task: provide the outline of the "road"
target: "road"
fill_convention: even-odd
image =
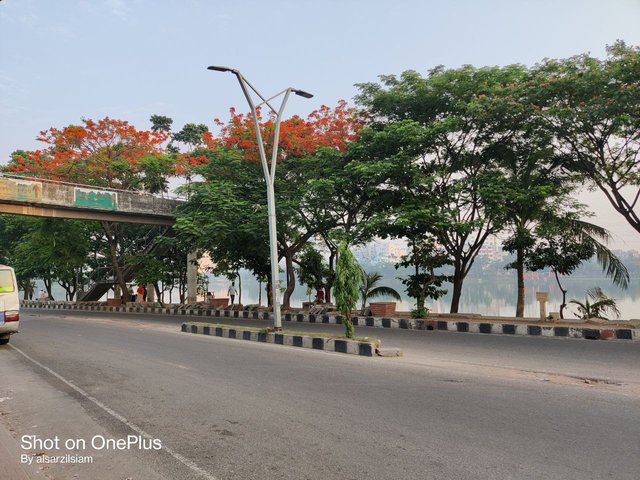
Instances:
[[[358,334],[379,336],[385,345],[404,349],[404,358],[367,358],[181,333],[177,327],[184,317],[24,310],[20,334],[11,339],[11,347],[1,349],[0,421],[19,439],[23,434],[91,439],[96,434],[116,439],[144,433],[162,442],[161,450],[86,450],[95,457],[93,465],[51,466],[39,472],[50,478],[221,479],[637,479],[640,466],[640,345],[619,341],[605,342],[552,338],[536,338],[358,328]],[[295,324],[297,330],[337,331],[341,327]]]

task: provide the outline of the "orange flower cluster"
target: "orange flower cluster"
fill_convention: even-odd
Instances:
[[[61,129],[51,128],[41,132],[37,139],[50,146],[42,150],[30,151],[23,155],[14,155],[6,170],[16,172],[27,172],[37,177],[74,182],[88,183],[110,187],[126,188],[121,177],[139,171],[139,163],[145,156],[162,154],[164,142],[169,138],[170,132],[158,131],[158,132],[138,130],[127,122],[107,117],[96,122],[89,119],[82,119],[82,125],[73,125]]]
[[[332,109],[326,106],[314,111],[305,119],[295,116],[281,122],[279,138],[279,150],[278,161],[288,156],[299,157],[313,154],[321,146],[333,148],[343,152],[349,143],[355,140],[364,123],[353,109],[348,108],[346,101],[340,101],[336,107]],[[210,148],[221,146],[227,148],[235,148],[243,152],[245,159],[256,162],[260,162],[255,133],[255,126],[251,114],[238,114],[234,109],[230,109],[231,119],[226,125],[218,119],[213,120],[221,129],[219,136],[215,137],[210,133],[206,133],[202,136],[206,146]],[[275,125],[273,115],[263,121],[259,114],[260,128],[267,156],[270,160],[272,153],[272,143]]]
[[[179,155],[176,162],[175,167],[175,175],[185,175],[189,174],[192,170],[194,168],[207,163],[209,159],[204,155],[195,155],[191,153],[185,153]],[[208,132],[203,135],[203,137],[208,134]]]

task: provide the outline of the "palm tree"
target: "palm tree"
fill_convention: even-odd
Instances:
[[[620,313],[616,301],[605,294],[600,287],[595,287],[586,291],[585,303],[575,300],[571,300],[570,303],[576,304],[582,319],[587,320],[593,318],[605,320],[610,320],[604,315],[609,312],[617,318],[620,318]],[[589,301],[591,299],[593,303]]]
[[[362,281],[359,287],[360,297],[362,298],[361,313],[364,316],[367,301],[372,298],[382,296],[389,296],[397,300],[401,300],[400,294],[394,289],[390,287],[377,285],[382,278],[381,274],[377,272],[368,273],[362,270]]]

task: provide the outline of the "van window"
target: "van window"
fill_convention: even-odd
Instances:
[[[9,270],[0,270],[0,293],[5,292],[13,292],[15,289],[12,272]]]

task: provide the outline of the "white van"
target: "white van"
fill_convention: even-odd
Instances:
[[[19,301],[17,284],[14,269],[4,265],[0,265],[0,346],[8,343],[11,335],[18,332],[19,324]]]

